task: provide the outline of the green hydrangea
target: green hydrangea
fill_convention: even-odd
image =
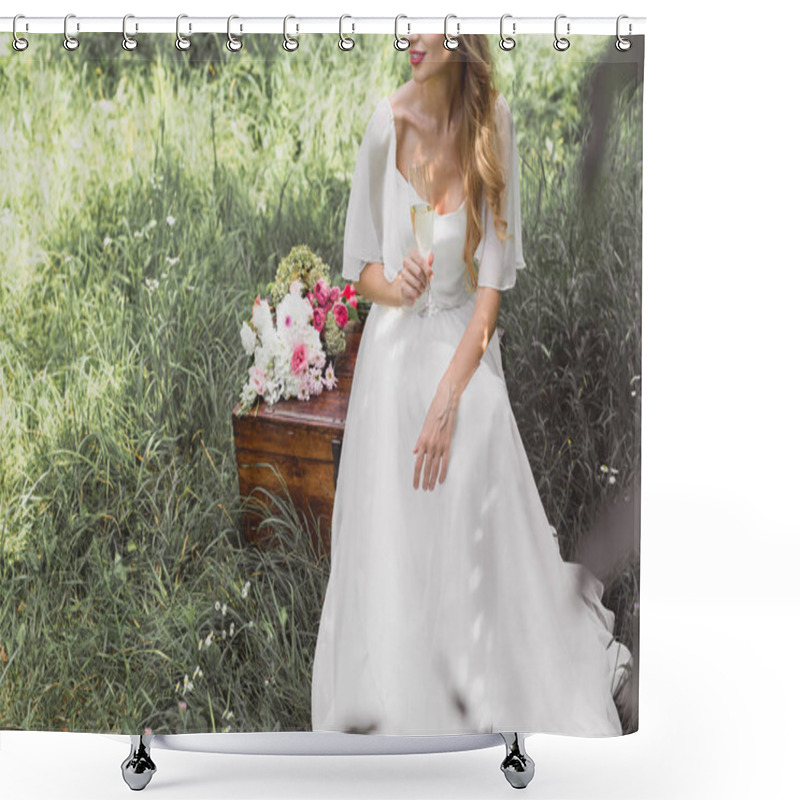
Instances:
[[[340,328],[335,319],[333,313],[328,313],[323,330],[324,346],[327,353],[334,356],[344,351],[346,346],[346,338],[344,330]]]
[[[290,251],[280,262],[277,268],[274,281],[270,285],[273,308],[288,294],[293,281],[300,279],[304,292],[311,291],[318,280],[323,279],[330,285],[330,267],[306,245],[296,245]]]

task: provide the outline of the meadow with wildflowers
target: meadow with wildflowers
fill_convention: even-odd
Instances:
[[[38,37],[24,55],[11,50],[9,34],[0,44],[0,569],[0,728],[135,733],[310,730],[310,671],[329,564],[310,547],[316,522],[280,493],[273,498],[274,545],[263,551],[243,544],[231,415],[252,357],[243,347],[241,325],[293,246],[306,245],[340,276],[342,237],[350,178],[362,132],[376,103],[409,77],[407,58],[392,47],[393,37],[363,37],[344,59],[330,37],[305,35],[297,53],[286,55],[279,36],[246,37],[242,53],[228,53],[224,36],[201,34],[180,54],[171,35],[148,34],[132,54],[120,49],[118,35],[85,34],[78,51],[65,55],[58,36]],[[508,390],[539,490],[565,557],[573,555],[605,507],[638,498],[641,409],[641,92],[634,79],[612,69],[598,82],[593,68],[614,58],[605,37],[574,37],[567,53],[555,53],[550,36],[522,38],[510,53],[495,52],[497,81],[515,116],[521,164],[524,248],[528,267],[504,298],[500,318]],[[618,636],[637,653],[639,551],[628,549],[605,576],[607,603],[617,614]],[[602,88],[608,121],[598,150],[596,104]]]

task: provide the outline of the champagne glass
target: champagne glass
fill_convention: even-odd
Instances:
[[[418,161],[410,164],[408,181],[410,212],[415,241],[418,249],[424,260],[427,268],[428,259],[433,248],[433,239],[434,211],[432,201],[432,181],[431,176],[432,170],[430,161]],[[431,284],[426,272],[426,289],[427,297],[424,309],[424,314],[430,314],[432,309]]]

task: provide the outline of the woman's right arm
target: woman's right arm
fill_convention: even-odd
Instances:
[[[369,262],[364,265],[358,280],[352,282],[357,292],[372,302],[384,305],[398,307],[411,306],[425,289],[424,260],[416,251],[412,251],[403,261],[403,266],[391,283],[385,279],[384,266],[381,262]],[[431,266],[434,259],[430,254],[427,269],[432,273]]]
[[[392,282],[387,281],[384,274],[384,265],[379,262],[368,262],[362,269],[359,280],[353,281],[353,285],[357,292],[370,301],[383,305],[398,307],[402,305],[402,301],[399,290],[400,284],[399,273]]]

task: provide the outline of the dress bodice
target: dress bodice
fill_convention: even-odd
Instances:
[[[431,301],[435,310],[459,306],[471,299],[475,295],[468,291],[465,282],[465,262],[463,256],[463,249],[466,232],[466,199],[452,212],[434,215],[433,234],[433,278],[431,282]],[[403,242],[406,254],[416,246],[411,220],[408,183],[397,169],[397,219],[403,221]],[[419,313],[427,304],[427,293],[425,290],[410,309]]]
[[[404,259],[415,245],[410,213],[409,185],[397,165],[397,139],[392,105],[388,96],[384,96],[371,115],[357,155],[345,222],[342,275],[345,280],[357,281],[365,264],[372,262],[383,262],[385,279],[392,283],[402,268]],[[501,241],[497,233],[492,212],[484,196],[480,202],[479,215],[482,233],[473,258],[477,274],[477,285],[503,291],[511,288],[516,280],[516,272],[525,266],[522,251],[518,156],[511,113],[504,98],[498,94],[496,112],[500,134],[496,144],[508,180],[500,205],[505,210],[506,233]],[[457,210],[434,217],[434,253],[432,298],[437,308],[451,308],[461,306],[476,295],[466,285],[463,249],[466,233],[466,201]],[[425,300],[426,291],[412,308],[417,309]]]

